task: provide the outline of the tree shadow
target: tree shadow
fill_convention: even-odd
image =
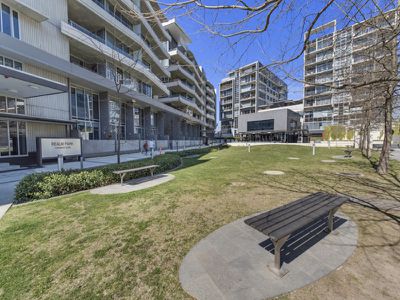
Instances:
[[[299,229],[292,234],[284,245],[281,249],[281,263],[290,263],[309,249],[315,245],[323,239],[330,234],[325,230],[327,227],[328,218],[325,216]],[[273,243],[271,239],[268,239],[258,244],[272,254],[275,254],[274,247]],[[334,231],[348,221],[346,219],[335,216],[334,219]]]
[[[318,191],[322,191],[339,194],[348,197],[350,203],[371,209],[381,213],[388,217],[400,225],[400,216],[391,212],[393,211],[400,210],[400,183],[395,180],[392,180],[393,176],[397,179],[397,175],[385,176],[378,176],[379,180],[368,177],[354,177],[344,176],[336,173],[318,170],[318,173],[313,173],[301,171],[297,169],[289,169],[288,176],[294,176],[295,180],[286,181],[278,178],[272,178],[267,182],[262,182],[274,189],[284,190],[297,193],[309,194]]]

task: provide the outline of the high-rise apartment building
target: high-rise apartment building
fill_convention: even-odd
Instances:
[[[157,12],[159,8],[155,1],[132,0],[0,0],[0,160],[15,158],[21,159],[36,151],[36,137],[82,137],[85,154],[113,152],[116,133],[121,132],[123,151],[136,151],[140,148],[138,140],[153,139],[169,146],[172,140],[179,141],[183,146],[187,140],[200,141],[213,136],[215,125],[215,94],[213,85],[207,80],[204,70],[198,65],[194,56],[188,49],[189,38],[175,20],[168,20]]]
[[[272,103],[287,100],[288,89],[286,83],[258,61],[246,65],[230,72],[227,78],[224,78],[220,84],[220,105],[221,127],[221,135],[225,137],[236,136],[238,128],[238,119],[239,115],[255,113],[261,110],[269,107]]]
[[[340,124],[350,127],[356,127],[358,121],[363,114],[365,101],[378,102],[380,90],[370,86],[355,89],[350,87],[362,82],[367,82],[373,76],[377,79],[385,77],[383,70],[391,65],[390,61],[385,60],[391,56],[390,50],[384,49],[382,42],[397,42],[389,30],[390,24],[398,22],[396,13],[392,11],[370,19],[338,30],[336,26],[336,20],[332,21],[314,29],[311,33],[304,56],[304,129],[308,129],[311,136],[321,136],[325,126]],[[341,88],[347,84],[350,88]]]

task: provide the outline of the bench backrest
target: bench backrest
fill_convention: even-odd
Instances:
[[[132,169],[128,169],[124,170],[113,171],[114,174],[120,174],[132,172],[143,170],[150,169],[154,169],[160,166],[158,165],[150,165],[148,166],[140,167]]]
[[[319,192],[300,199],[272,210],[267,212],[245,220],[245,223],[270,237],[271,239],[276,240],[294,232],[306,225],[328,214],[329,211],[338,207],[349,199],[345,197]]]

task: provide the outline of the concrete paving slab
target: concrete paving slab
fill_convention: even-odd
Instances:
[[[176,178],[175,176],[170,174],[159,174],[161,175],[156,175],[152,177],[151,176],[137,179],[125,182],[122,186],[120,183],[101,187],[90,190],[90,193],[95,194],[102,195],[115,194],[119,194],[132,192],[150,188],[170,181]]]
[[[4,205],[0,205],[0,219],[2,218],[11,206],[13,204],[2,204]]]
[[[265,171],[262,173],[265,175],[277,176],[286,174],[283,171],[269,170]]]
[[[265,299],[278,296],[304,286],[319,279],[340,267],[351,256],[357,245],[357,226],[345,215],[338,213],[335,219],[335,234],[325,232],[327,218],[323,218],[312,223],[293,234],[283,248],[281,254],[283,263],[290,272],[282,278],[277,277],[266,267],[273,262],[272,243],[266,236],[244,223],[245,217],[219,228],[193,247],[185,257],[180,267],[179,276],[182,286],[189,294],[197,299]]]

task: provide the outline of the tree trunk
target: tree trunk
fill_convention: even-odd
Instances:
[[[360,135],[359,145],[359,149],[360,149],[362,155],[364,156],[364,152],[365,138],[365,133],[364,135],[365,128],[363,123],[361,126],[359,135]]]
[[[383,146],[380,155],[379,161],[377,167],[377,172],[380,174],[387,174],[389,170],[389,160],[390,152],[392,137],[392,112],[393,110],[392,95],[385,98],[384,117],[384,137]]]
[[[366,134],[365,141],[365,156],[369,159],[371,158],[371,154],[370,141],[370,131],[371,125],[368,121],[367,127],[365,133]]]
[[[121,157],[120,159],[121,153],[121,128],[122,110],[122,105],[121,101],[118,101],[119,105],[119,111],[118,126],[116,131],[117,137],[117,163],[120,164],[121,162]]]

